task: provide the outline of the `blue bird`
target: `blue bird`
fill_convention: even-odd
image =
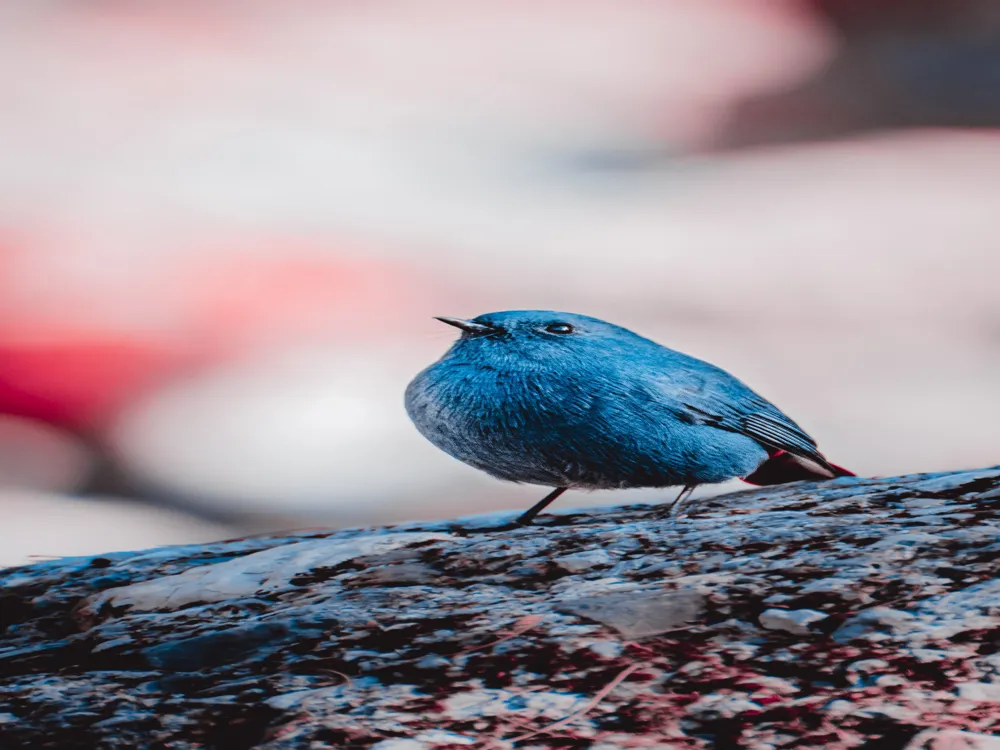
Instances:
[[[683,486],[670,508],[676,508],[697,486],[738,478],[765,486],[804,479],[827,479],[854,474],[826,461],[812,438],[787,416],[739,380],[716,366],[663,346],[623,328],[592,317],[554,311],[509,311],[484,314],[470,320],[445,317],[435,318],[462,331],[461,336],[440,360],[418,374],[406,389],[405,402],[408,415],[423,436],[450,456],[502,480],[555,488],[517,520],[525,526],[568,488],[595,489]]]

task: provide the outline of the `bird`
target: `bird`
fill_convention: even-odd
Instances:
[[[498,479],[553,488],[548,494],[516,520],[519,525],[528,525],[565,490],[683,487],[667,511],[675,512],[698,486],[739,478],[751,484],[771,485],[806,479],[823,480],[855,474],[826,460],[813,438],[775,406],[725,370],[600,319],[579,314],[539,310],[515,310],[489,313],[473,318],[435,317],[461,331],[460,336],[440,359],[416,375],[406,388],[404,401],[408,416],[422,436],[447,454]]]

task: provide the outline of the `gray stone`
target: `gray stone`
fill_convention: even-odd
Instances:
[[[629,640],[644,638],[664,633],[678,628],[697,618],[703,606],[705,596],[691,589],[672,592],[629,592],[558,602],[558,609],[578,614],[613,628]]]
[[[726,743],[749,747],[878,747],[886,727],[915,735],[910,750],[939,750],[943,746],[992,750],[982,719],[996,713],[1000,658],[990,650],[1000,621],[1000,514],[1000,468],[960,474],[858,479],[767,488],[704,499],[678,520],[649,505],[580,511],[568,522],[513,529],[478,519],[274,536],[63,560],[0,571],[0,721],[3,746],[59,750],[68,747],[237,747],[260,750],[301,750],[329,746],[385,750],[473,745],[544,748],[552,737],[582,746],[705,750]],[[974,520],[955,518],[957,505],[976,509]],[[949,733],[928,725],[934,716],[947,717]]]
[[[813,623],[822,621],[828,618],[827,614],[813,610],[806,609],[798,610],[784,610],[771,608],[760,614],[759,621],[763,627],[772,630],[783,630],[790,633],[804,635],[813,632],[809,626]]]

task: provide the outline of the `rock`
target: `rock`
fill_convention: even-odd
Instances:
[[[762,626],[771,630],[783,630],[790,633],[806,635],[812,632],[809,627],[811,623],[817,622],[827,619],[828,615],[810,609],[794,610],[768,609],[761,613],[759,620]]]
[[[555,563],[561,568],[570,573],[576,573],[597,567],[608,566],[613,562],[612,556],[605,550],[597,549],[563,556],[555,559]]]
[[[687,707],[687,713],[704,721],[715,721],[721,719],[732,719],[749,711],[761,711],[763,707],[749,700],[746,693],[734,693],[730,694],[720,694],[704,696]]]
[[[84,612],[96,612],[106,606],[136,611],[173,610],[194,602],[226,601],[262,592],[275,591],[294,587],[296,576],[337,566],[354,558],[430,540],[442,541],[450,537],[440,534],[395,534],[391,533],[336,541],[302,541],[256,552],[219,564],[194,567],[176,575],[160,577],[132,585],[111,589],[106,596],[94,596],[85,603]]]
[[[207,632],[201,635],[172,640],[144,649],[141,653],[152,666],[177,671],[198,670],[236,661],[248,662],[255,656],[266,656],[274,647],[304,635],[318,635],[317,628],[297,627],[292,623],[264,621]]]
[[[111,746],[287,750],[334,747],[418,750],[468,745],[500,748],[566,746],[609,748],[876,748],[996,750],[996,739],[984,733],[997,710],[1000,658],[995,652],[1000,613],[1000,468],[975,472],[806,483],[729,494],[694,503],[683,518],[671,519],[652,505],[565,512],[523,529],[500,517],[264,537],[54,561],[0,572],[0,746],[49,750]]]
[[[846,621],[843,626],[834,633],[834,638],[838,640],[848,642],[854,639],[862,638],[873,641],[892,638],[895,634],[909,631],[915,616],[908,612],[882,607],[877,607],[864,611]],[[912,626],[919,629],[919,624]]]
[[[989,702],[1000,703],[1000,683],[969,682],[957,685],[957,690],[960,697],[979,702]]]
[[[418,735],[411,739],[391,739],[381,741],[372,746],[372,750],[425,750],[429,748],[462,746],[475,744],[476,740],[471,737],[450,732],[430,731]]]
[[[914,737],[903,750],[1000,750],[1000,736],[992,736],[983,734],[953,730],[927,730]]]
[[[703,606],[704,597],[696,591],[681,591],[666,593],[659,591],[634,591],[559,602],[559,610],[571,612],[612,627],[628,639],[640,639],[668,632],[682,626],[696,618]]]

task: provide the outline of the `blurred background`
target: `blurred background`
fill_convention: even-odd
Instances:
[[[607,318],[729,369],[782,407],[816,437],[829,458],[865,475],[971,468],[1000,462],[1000,250],[1000,6],[991,0],[623,0],[383,0],[377,3],[319,0],[7,0],[0,10],[0,564],[313,526],[355,525],[528,507],[544,490],[501,484],[454,461],[424,442],[405,418],[401,394],[411,376],[445,352],[455,332],[429,318],[515,308],[563,309]],[[664,492],[572,494],[562,507],[660,499]]]

